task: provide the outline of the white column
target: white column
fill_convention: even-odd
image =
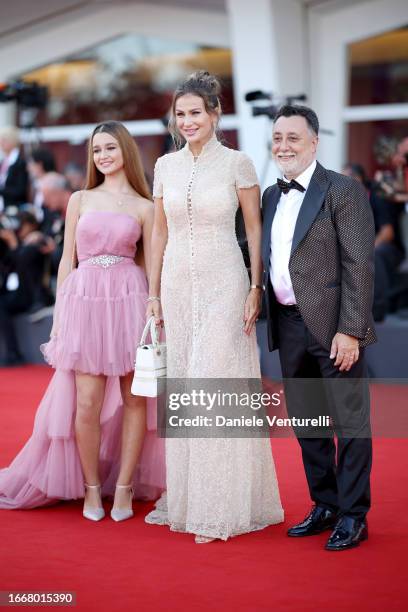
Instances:
[[[0,127],[11,126],[16,125],[16,110],[15,103],[11,102],[6,103],[2,102],[4,103],[0,103]]]
[[[311,62],[312,70],[312,90],[311,105],[318,114],[321,129],[329,130],[331,134],[321,133],[319,138],[318,159],[323,165],[339,172],[345,159],[346,133],[346,126],[342,118],[343,109],[346,103],[347,89],[347,50],[337,31],[332,29],[328,31],[320,28],[316,36],[312,35],[317,31],[312,28],[311,45],[312,58]]]
[[[252,90],[263,90],[279,98],[288,95],[295,95],[304,92],[306,77],[304,68],[305,54],[305,31],[303,7],[294,0],[257,0],[253,3],[246,0],[227,0],[231,44],[233,56],[233,66],[236,112],[240,119],[239,140],[240,148],[246,152],[254,161],[258,174],[261,178],[267,159],[270,158],[269,145],[271,137],[271,123],[265,116],[253,118],[250,104],[244,101],[245,94]],[[275,181],[278,173],[274,164],[270,163],[263,187]]]

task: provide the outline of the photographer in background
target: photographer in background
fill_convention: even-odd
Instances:
[[[27,162],[31,183],[30,189],[31,193],[30,201],[34,204],[37,220],[42,221],[44,217],[44,213],[43,209],[44,201],[43,195],[39,187],[39,182],[47,173],[56,171],[56,163],[54,155],[52,151],[44,147],[37,147],[32,150]]]
[[[18,130],[13,127],[5,127],[0,129],[0,211],[7,210],[8,207],[19,207],[28,202],[28,189],[29,179],[25,160],[20,152]]]
[[[86,182],[86,173],[84,167],[74,162],[69,162],[64,168],[63,173],[69,184],[70,188],[72,192],[77,191],[84,189]]]
[[[28,212],[22,212],[17,217],[18,229],[13,230],[6,217],[2,217],[0,225],[1,261],[1,267],[3,271],[3,281],[0,293],[0,336],[4,339],[6,347],[6,355],[4,361],[1,365],[18,365],[24,362],[18,343],[13,324],[13,316],[27,312],[36,307],[40,308],[50,303],[50,295],[44,284],[44,277],[47,258],[51,240],[43,235],[39,230],[39,225],[34,215]]]
[[[58,270],[58,266],[62,255],[65,224],[65,217],[69,199],[72,193],[71,187],[64,175],[54,172],[49,172],[40,179],[38,186],[43,198],[44,218],[41,227],[42,232],[53,239],[54,245],[54,249],[49,251],[51,256],[51,274],[55,276]]]

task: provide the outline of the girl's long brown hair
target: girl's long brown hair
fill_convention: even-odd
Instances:
[[[134,190],[141,196],[151,200],[152,198],[148,184],[145,175],[138,147],[129,132],[123,124],[117,121],[111,120],[98,124],[93,131],[88,144],[87,174],[85,189],[89,190],[103,183],[105,177],[96,167],[93,158],[93,139],[95,134],[103,132],[110,134],[117,140],[121,149],[124,163],[124,169],[127,179]],[[143,241],[142,236],[138,242],[138,247],[135,260],[138,265],[145,268]]]
[[[93,139],[96,134],[104,132],[113,136],[118,142],[121,149],[124,163],[124,169],[127,179],[134,190],[141,196],[151,200],[152,199],[149,187],[147,183],[138,147],[129,132],[123,124],[117,121],[111,120],[96,125],[89,140],[88,147],[87,172],[86,183],[85,189],[92,189],[103,183],[105,177],[96,167],[93,158]]]

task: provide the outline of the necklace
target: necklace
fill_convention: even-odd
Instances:
[[[99,191],[110,195],[115,198],[120,197],[118,198],[121,198],[116,200],[116,204],[121,207],[125,204],[124,203],[123,197],[129,196],[133,195],[131,193],[127,192],[120,192],[116,194],[107,190],[100,189]]]

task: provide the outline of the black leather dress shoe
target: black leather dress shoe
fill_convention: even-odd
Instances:
[[[291,537],[300,537],[316,535],[326,530],[333,528],[337,520],[336,514],[332,511],[326,508],[317,505],[312,507],[311,511],[302,522],[292,527],[288,530],[287,535]]]
[[[368,539],[368,531],[366,519],[358,519],[351,517],[343,516],[337,522],[333,532],[329,538],[325,548],[330,551],[335,551],[344,550],[358,546],[364,540]]]

